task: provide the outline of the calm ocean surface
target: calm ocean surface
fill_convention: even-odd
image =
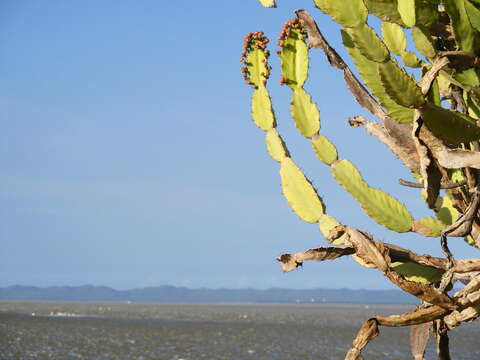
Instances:
[[[376,306],[332,304],[297,304],[293,305],[257,304],[194,305],[145,303],[71,303],[49,302],[0,302],[0,360],[21,359],[80,359],[111,360],[115,359],[170,360],[195,360],[200,359],[223,360],[294,360],[313,359],[318,360],[343,359],[361,323],[374,313],[384,315],[408,311],[412,306]],[[410,359],[407,328],[382,328],[380,336],[371,343],[364,352],[365,360]],[[458,360],[480,360],[480,324],[469,324],[461,327],[450,333],[452,358]],[[435,359],[434,344],[430,341],[426,359]]]

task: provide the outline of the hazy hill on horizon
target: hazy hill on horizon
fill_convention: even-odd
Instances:
[[[234,289],[218,288],[220,289],[197,288],[193,289],[168,285],[153,287],[138,288],[127,290],[118,290],[105,286],[84,285],[80,286],[56,286],[43,288],[39,287],[14,285],[8,287],[0,288],[0,300],[26,300],[49,301],[117,301],[191,303],[222,303],[226,302],[269,303],[320,303],[325,302],[348,303],[393,304],[416,304],[417,300],[412,296],[398,290],[328,289],[321,288],[313,289],[287,289],[283,288],[257,289],[252,288]]]

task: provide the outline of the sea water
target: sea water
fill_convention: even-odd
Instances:
[[[0,302],[0,360],[74,359],[110,360],[125,359],[148,360],[196,360],[200,359],[219,360],[324,360],[343,359],[363,321],[375,314],[385,315],[396,314],[411,310],[412,306],[325,304],[201,304],[42,302],[5,302]],[[372,341],[364,351],[365,360],[411,359],[409,348],[409,328],[381,328],[380,336]],[[475,323],[461,326],[450,333],[451,357],[458,360],[480,360],[480,325]],[[431,339],[425,359],[435,359],[435,347]]]

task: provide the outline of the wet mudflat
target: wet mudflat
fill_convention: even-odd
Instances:
[[[302,360],[343,359],[361,323],[373,314],[385,315],[404,312],[413,308],[409,306],[376,306],[333,304],[197,304],[119,303],[5,302],[0,302],[0,360],[21,359],[84,359],[107,360],[125,359],[162,360],[194,360],[201,359],[224,360]],[[408,339],[409,331],[404,328],[392,329],[380,328],[381,335],[370,344],[364,353],[366,359],[410,359]],[[480,360],[480,324],[470,324],[451,332],[450,340],[453,358],[460,360]],[[435,359],[433,341],[431,341],[426,359]]]

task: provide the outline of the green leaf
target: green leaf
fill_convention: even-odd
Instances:
[[[312,146],[316,154],[317,158],[325,164],[330,165],[338,159],[338,155],[337,150],[333,144],[324,136],[320,135],[315,135],[312,139]]]
[[[287,148],[283,140],[275,128],[269,130],[266,134],[266,138],[265,140],[267,149],[272,158],[278,162],[280,162],[287,157],[289,157],[289,153]]]
[[[471,52],[475,52],[475,33],[473,28],[468,17],[467,12],[465,6],[465,0],[444,0],[443,3],[446,10],[451,20],[454,35],[455,39],[461,50]]]
[[[324,237],[328,240],[328,238],[330,231],[334,228],[339,225],[341,225],[336,219],[331,216],[325,214],[320,218],[319,222],[319,226],[320,230]],[[337,245],[343,244],[347,235],[348,234],[343,234],[343,235],[334,241],[333,240],[332,244]]]
[[[439,220],[431,217],[427,217],[413,221],[412,230],[426,237],[437,237],[441,235],[441,231],[447,226]]]
[[[412,30],[412,36],[416,47],[419,52],[428,59],[433,59],[436,55],[436,51],[430,34],[427,29],[423,28],[415,27]]]
[[[480,10],[468,1],[465,1],[465,9],[471,24],[477,31],[480,31]]]
[[[423,105],[425,101],[424,97],[412,76],[408,74],[393,61],[379,64],[379,72],[381,81],[387,94],[396,102],[400,105],[407,107],[415,107],[417,108]]]
[[[402,106],[393,101],[387,93],[381,82],[378,70],[378,63],[375,62],[368,59],[363,55],[360,52],[355,46],[350,36],[342,29],[342,40],[347,50],[354,61],[359,73],[365,84],[379,101],[383,107],[387,110],[390,117],[401,123],[407,123],[412,122],[413,116],[413,110]]]
[[[322,1],[315,0],[315,4],[323,11],[331,15],[334,20],[339,24],[345,27],[354,27],[360,24],[365,23],[367,18],[368,12],[363,0],[351,0],[347,1],[329,0],[320,0]]]
[[[356,48],[366,57],[370,60],[376,62],[381,62],[385,61],[389,58],[389,54],[388,50],[385,45],[380,39],[377,35],[374,29],[369,26],[365,24],[361,24],[353,28],[344,29],[350,36]]]
[[[458,145],[462,143],[467,143],[472,141],[476,141],[480,139],[480,127],[476,126],[474,119],[466,115],[439,107],[429,103],[427,103],[425,107],[420,110],[424,122],[430,131],[450,145],[451,144]]]
[[[427,266],[412,262],[394,262],[389,265],[393,270],[403,276],[407,280],[416,282],[420,283],[429,284],[435,283],[440,281],[444,272],[443,270]]]
[[[294,212],[303,220],[310,223],[317,223],[324,213],[324,207],[320,198],[311,183],[290,158],[284,158],[281,163],[280,173],[283,193]]]
[[[383,40],[390,51],[395,54],[400,56],[403,54],[407,44],[407,39],[401,27],[395,23],[387,22],[382,22],[382,34]]]
[[[271,102],[267,89],[262,85],[253,92],[252,99],[252,117],[255,124],[260,128],[265,131],[272,129],[275,125],[275,120]]]
[[[283,43],[283,44],[280,56],[282,76],[288,79],[287,84],[293,89],[302,87],[307,78],[308,74],[309,59],[308,58],[308,49],[303,36],[297,29],[291,28],[288,36]]]
[[[415,0],[400,0],[397,5],[397,9],[403,22],[404,22],[407,27],[412,27],[414,26],[416,22],[415,5]]]
[[[352,163],[347,160],[338,160],[332,166],[332,172],[333,176],[342,187],[346,190],[357,200],[364,211],[375,221],[391,230],[398,232],[407,232],[411,230],[413,220],[406,207],[397,200],[388,194],[378,189],[372,188],[364,181],[359,171]]]
[[[309,138],[315,135],[320,130],[320,115],[317,106],[311,100],[310,96],[301,88],[295,88],[292,94],[291,113],[296,127],[303,136]]]

